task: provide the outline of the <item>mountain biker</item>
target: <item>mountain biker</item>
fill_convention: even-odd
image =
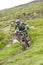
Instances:
[[[29,28],[29,26],[24,23],[26,22],[21,22],[18,18],[15,22],[15,30],[19,30],[15,32],[17,33],[19,31],[20,32],[21,31],[24,35],[22,39],[23,42],[24,40],[27,44],[29,48],[28,40],[29,41],[28,37],[27,28]]]
[[[18,18],[15,22],[15,30],[17,30],[17,29],[23,33],[27,35],[28,35],[27,32],[27,28],[29,28],[28,24],[27,26],[24,22],[21,22]]]

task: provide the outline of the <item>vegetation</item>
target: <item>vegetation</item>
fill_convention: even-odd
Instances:
[[[30,3],[28,3],[24,5],[22,5],[8,9],[7,9],[0,11],[0,62],[8,59],[11,61],[7,61],[2,64],[0,64],[1,65],[43,65],[43,0],[36,0]],[[30,46],[27,50],[23,52],[18,54],[17,50],[18,51],[19,51],[21,47],[18,43],[12,44],[8,47],[7,46],[8,43],[12,37],[13,33],[12,31],[14,31],[14,23],[17,18],[18,18],[26,22],[26,25],[27,23],[30,27],[27,32],[28,32],[28,36],[29,34],[32,42]],[[13,56],[13,58],[9,58],[12,57]]]
[[[36,19],[32,21],[32,19],[30,23],[30,21],[26,21],[26,24],[27,22],[30,26],[34,26],[36,28],[27,30],[29,31],[29,35],[30,35],[32,41],[31,45],[29,49],[15,56],[15,58],[14,58],[10,61],[4,63],[3,65],[24,65],[22,64],[29,65],[41,65],[42,64],[43,65],[43,26],[41,26],[42,24],[40,26],[39,21],[41,19]],[[43,21],[40,21],[40,23],[43,23]],[[34,23],[34,24],[33,25],[33,23]]]
[[[10,9],[5,9],[7,10],[0,11],[0,21],[5,21],[8,20],[6,21],[11,20],[15,20],[16,18],[25,19],[30,19],[39,18],[43,18],[43,0],[39,0],[41,1],[38,0],[38,2],[36,0],[32,2],[27,4],[15,7],[14,7]]]
[[[19,51],[19,50],[21,46],[17,43],[13,44],[12,44],[8,47],[9,46],[4,47],[6,48],[4,49],[0,52],[0,61],[1,61],[10,57],[11,55],[11,57],[15,55],[16,54],[18,54],[15,52]]]
[[[5,48],[5,46],[9,41],[12,35],[13,34],[9,31],[6,31],[0,30],[0,51],[4,46]]]

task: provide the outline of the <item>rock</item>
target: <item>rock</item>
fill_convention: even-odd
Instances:
[[[10,44],[8,44],[7,47],[10,47]]]
[[[11,29],[9,27],[6,27],[2,29],[6,31],[9,30]]]
[[[12,43],[17,43],[15,42],[19,43],[19,41],[15,39],[14,39]]]

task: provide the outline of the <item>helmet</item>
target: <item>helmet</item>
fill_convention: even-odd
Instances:
[[[15,22],[15,23],[20,24],[20,20],[18,18]]]

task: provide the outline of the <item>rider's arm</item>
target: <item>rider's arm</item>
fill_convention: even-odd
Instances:
[[[17,25],[15,23],[15,31],[17,29]]]
[[[26,28],[29,29],[31,27],[25,23],[24,23]]]

